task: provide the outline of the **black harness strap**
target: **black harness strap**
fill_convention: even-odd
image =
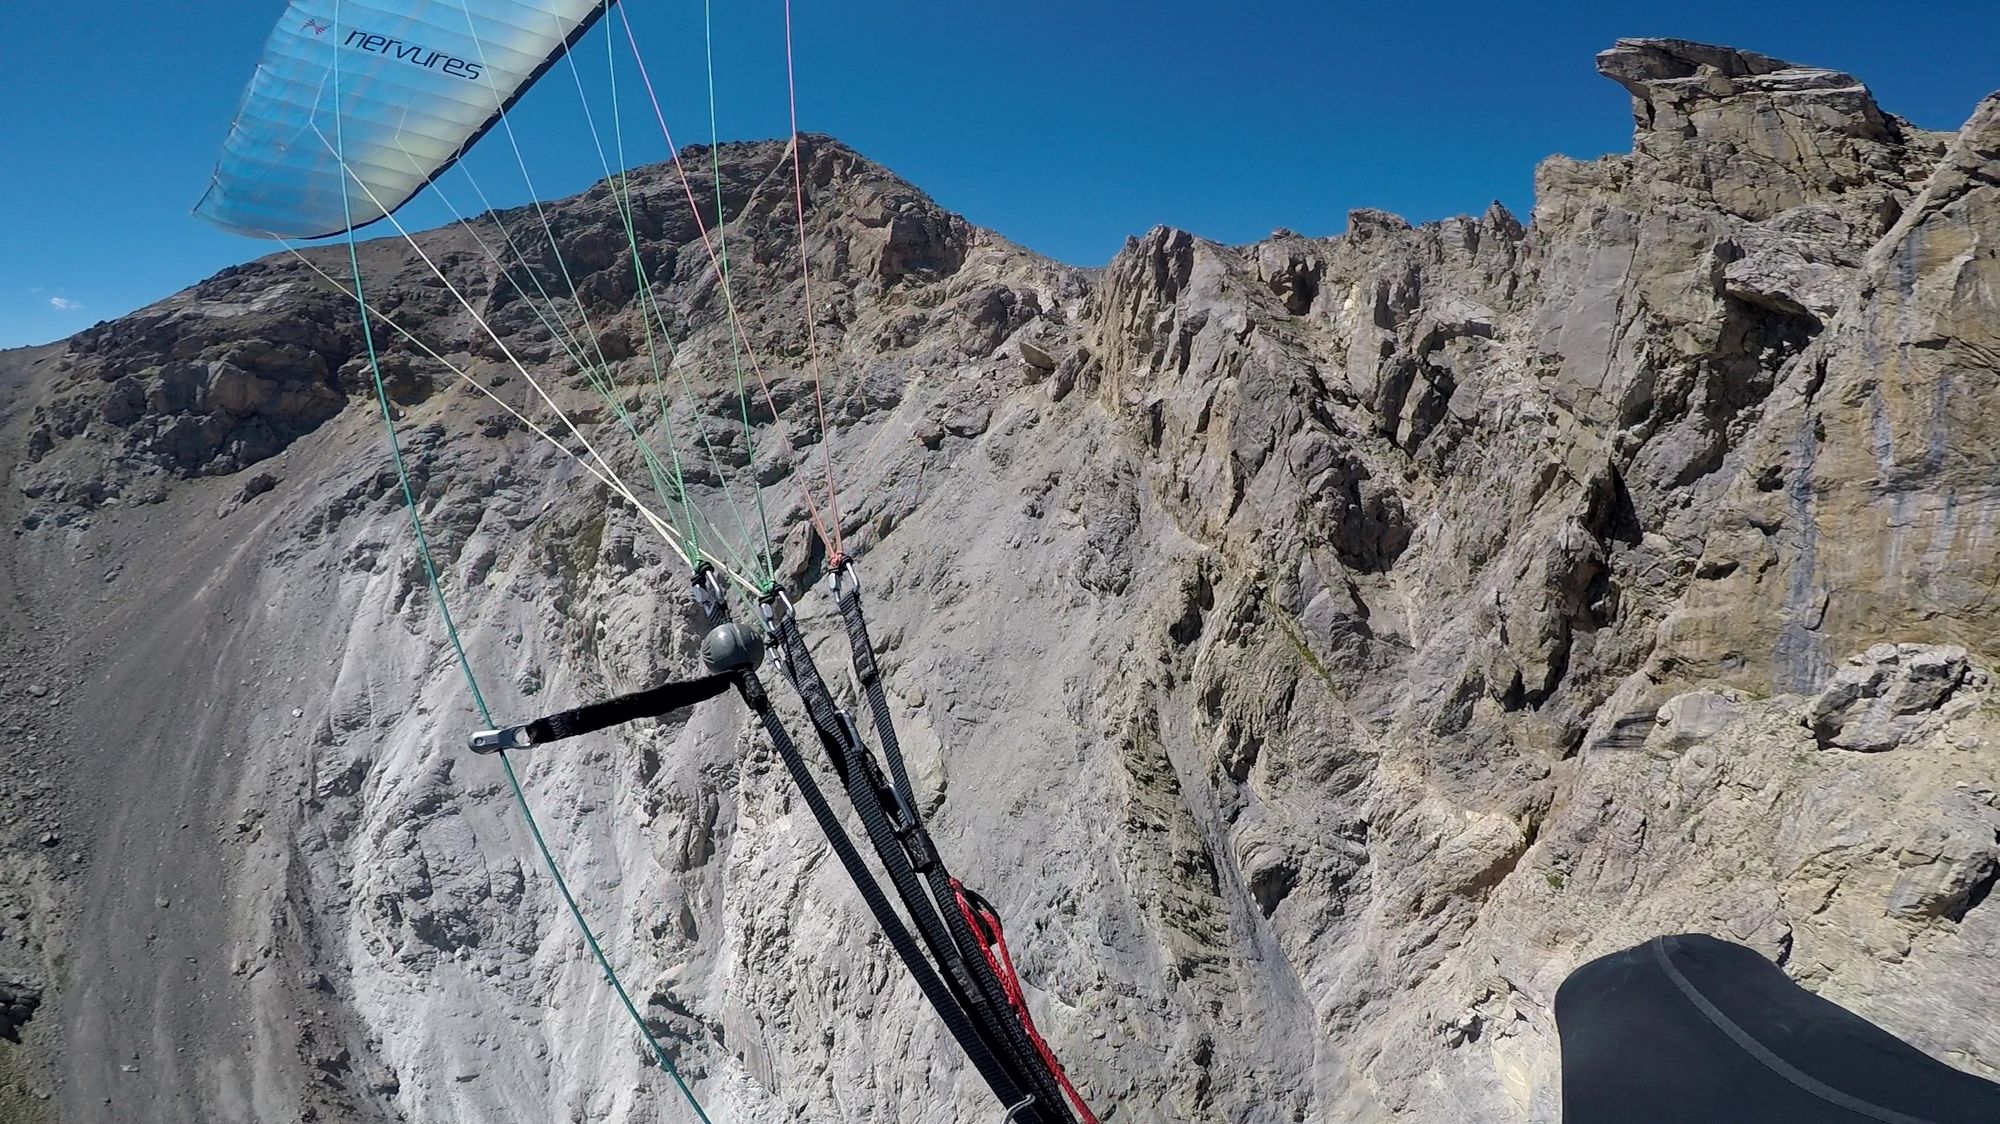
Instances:
[[[793,616],[787,613],[773,621],[789,676],[847,787],[848,794],[886,872],[963,1010],[970,1015],[993,1054],[1002,1059],[1017,1088],[1036,1094],[1018,1118],[1038,1124],[1072,1124],[1073,1119],[1055,1082],[1034,1054],[982,954],[970,958],[962,949],[943,913],[953,916],[965,927],[952,896],[940,899],[954,908],[941,910],[926,893],[914,863],[920,856],[928,870],[949,879],[926,840],[915,856],[905,840],[920,838],[921,823],[900,814],[893,818],[884,806],[899,804],[849,719],[835,706]],[[1001,1095],[1003,1105],[1018,1105],[1026,1098]]]
[[[929,861],[915,863],[938,904],[949,935],[987,1010],[992,1011],[1003,1042],[1032,1082],[1040,1102],[1065,1124],[1072,1119],[1066,1097],[1014,1012],[1003,986],[986,958],[984,947],[959,909],[952,875],[937,855],[917,811],[918,805],[895,729],[860,601],[860,587],[850,564],[841,564],[829,578],[850,644],[853,667],[869,705],[875,729],[894,780],[894,797],[906,822],[900,832],[914,857],[927,856]]]
[[[842,565],[834,582],[854,657],[895,780],[887,779],[849,716],[835,705],[791,612],[775,615],[766,601],[766,623],[778,641],[781,666],[797,692],[888,876],[923,941],[919,944],[868,867],[779,718],[754,669],[755,654],[729,660],[704,652],[717,672],[553,714],[522,725],[475,732],[470,741],[474,751],[492,752],[543,744],[686,708],[735,688],[760,721],[835,854],[896,953],[957,1042],[1013,1119],[1035,1124],[1075,1124],[1054,1077],[1036,1054],[958,904],[954,884],[922,825],[861,614],[856,583],[836,580],[852,571]],[[712,623],[728,616],[712,575],[696,571],[696,598]]]
[[[720,695],[731,687],[733,677],[725,673],[686,681],[672,682],[617,698],[587,705],[538,719],[527,724],[532,740],[538,743],[575,737],[641,718],[660,716]]]
[[[1013,1077],[993,1054],[894,909],[818,785],[753,670],[735,676],[739,694],[758,717],[833,850],[900,959],[977,1070],[1003,1104],[1016,1103],[1022,1095]]]
[[[472,736],[471,747],[479,753],[532,746],[579,736],[643,718],[662,716],[717,696],[731,688],[733,674],[715,674],[696,679],[671,682],[620,697],[586,705],[540,718],[519,726],[483,731]]]

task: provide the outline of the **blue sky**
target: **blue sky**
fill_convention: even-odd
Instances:
[[[1938,0],[1897,10],[1856,2],[1568,2],[1513,6],[1434,0],[1382,4],[1048,0],[974,4],[952,0],[795,0],[802,127],[835,134],[978,223],[1067,262],[1102,265],[1129,236],[1162,222],[1226,241],[1249,241],[1281,226],[1317,235],[1338,232],[1350,207],[1378,206],[1420,221],[1480,210],[1495,197],[1526,217],[1534,162],[1553,152],[1586,158],[1627,148],[1631,120],[1625,94],[1592,71],[1591,56],[1620,35],[1669,35],[1734,45],[1861,75],[1887,108],[1930,128],[1956,128],[1979,97],[2000,86],[2000,2]],[[273,246],[215,232],[189,215],[263,40],[284,6],[277,0],[7,3],[0,34],[0,347],[47,341],[133,309]],[[725,139],[775,136],[787,130],[781,9],[777,0],[726,0],[716,6],[720,131]],[[707,139],[700,0],[628,0],[677,142]],[[515,118],[540,195],[568,194],[601,176],[569,74],[558,68],[522,103]],[[496,204],[523,202],[529,193],[505,148],[489,136],[469,168]],[[626,100],[628,157],[635,164],[665,155],[658,129]],[[602,87],[604,44],[594,38],[581,48],[585,81]],[[447,221],[451,212],[432,199],[406,212],[417,226]],[[462,176],[442,181],[462,207],[474,200]]]

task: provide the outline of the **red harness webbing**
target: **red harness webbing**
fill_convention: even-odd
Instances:
[[[1023,990],[1006,944],[1001,919],[990,904],[952,877],[951,882],[959,909],[980,941],[987,961],[1000,981],[1017,1016],[1044,1063],[1075,1107],[1085,1124],[1099,1124],[1098,1120],[1072,1084],[1060,1063],[1037,1029],[1026,1002]]]

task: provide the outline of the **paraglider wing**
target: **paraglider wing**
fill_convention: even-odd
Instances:
[[[367,225],[401,206],[461,156],[542,73],[585,33],[606,8],[609,0],[293,0],[273,32],[244,95],[207,191],[195,213],[230,231],[260,237],[315,238]]]

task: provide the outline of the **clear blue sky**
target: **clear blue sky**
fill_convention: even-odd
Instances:
[[[1630,121],[1625,93],[1593,73],[1591,56],[1620,35],[1667,35],[1725,43],[1859,74],[1888,108],[1930,128],[1956,128],[1979,97],[2000,86],[2000,0],[1937,0],[1893,7],[1850,0],[1582,2],[1511,5],[1444,0],[1349,4],[1322,0],[1118,3],[1084,0],[795,0],[803,128],[835,134],[978,223],[1067,262],[1102,265],[1128,236],[1163,222],[1226,241],[1251,241],[1279,225],[1315,235],[1338,232],[1350,207],[1379,206],[1420,221],[1480,210],[1495,197],[1526,217],[1534,162],[1552,152],[1587,158],[1628,146]],[[284,6],[278,1],[6,0],[0,35],[0,347],[47,341],[160,298],[220,268],[274,248],[213,231],[189,215],[263,40]],[[782,29],[778,0],[718,0],[721,135],[727,140],[785,132]],[[698,0],[627,0],[678,142],[707,139]],[[516,119],[541,195],[567,194],[600,177],[569,74],[558,67],[521,106]],[[496,203],[523,202],[527,191],[497,133],[469,163]],[[632,163],[663,156],[659,130],[623,99]],[[588,81],[604,81],[601,38],[582,47]],[[433,201],[409,210],[410,222],[432,226],[450,214]],[[464,179],[448,175],[446,191],[470,203]]]

